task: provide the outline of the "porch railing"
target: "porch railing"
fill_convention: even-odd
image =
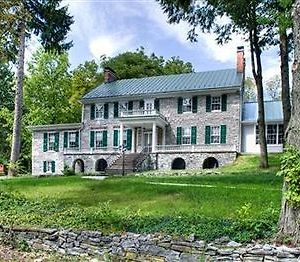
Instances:
[[[173,151],[188,152],[235,152],[237,151],[237,146],[232,144],[207,144],[209,145],[203,144],[200,144],[196,145],[157,145],[156,148],[156,152],[169,152]]]
[[[166,119],[158,110],[154,109],[148,109],[150,110],[144,109],[140,109],[136,110],[127,110],[121,111],[120,117],[128,117],[151,116],[156,116],[161,118],[165,120],[166,122]]]

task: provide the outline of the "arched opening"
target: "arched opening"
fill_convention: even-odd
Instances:
[[[184,160],[185,159],[179,158],[175,158],[172,163],[172,167],[171,168],[175,170],[185,169],[186,168],[186,164]]]
[[[217,160],[213,157],[208,157],[208,158],[204,160],[203,165],[203,169],[207,169],[218,168],[219,166],[219,164]]]
[[[73,163],[73,169],[75,173],[84,173],[84,163],[82,159],[76,159]]]
[[[104,159],[100,159],[96,161],[95,170],[95,171],[100,172],[98,171],[102,172],[100,171],[105,171],[107,167],[107,161]]]

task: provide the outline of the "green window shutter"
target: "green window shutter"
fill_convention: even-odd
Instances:
[[[76,137],[75,141],[76,147],[79,147],[79,131],[76,132]]]
[[[114,130],[113,133],[113,146],[116,147],[119,145],[119,131],[118,130]]]
[[[177,127],[177,145],[183,144],[182,143],[182,127]]]
[[[211,140],[211,127],[209,126],[205,126],[205,144],[210,144],[211,143],[210,138]]]
[[[56,132],[55,135],[55,151],[58,152],[59,152],[59,132]]]
[[[68,132],[64,132],[64,148],[67,148],[68,146]]]
[[[156,98],[154,101],[154,109],[156,109],[159,113],[160,109],[160,100]]]
[[[191,129],[191,144],[197,144],[197,127],[196,126],[192,126]]]
[[[133,130],[129,129],[127,131],[127,150],[131,150],[132,144],[132,131]]]
[[[197,113],[198,103],[198,97],[197,96],[193,96],[192,99],[192,111],[193,113]]]
[[[119,116],[119,103],[118,102],[114,102],[114,118],[118,118]]]
[[[227,95],[225,94],[223,94],[221,100],[222,98],[222,108],[221,106],[222,111],[227,111]]]
[[[52,161],[51,164],[51,172],[54,173],[55,173],[55,161]]]
[[[44,133],[43,140],[43,152],[46,152],[48,149],[48,133]]]
[[[43,161],[43,172],[46,173],[47,171],[47,162],[45,161]]]
[[[180,97],[178,99],[178,114],[182,114],[183,112],[183,99],[184,98]]]
[[[129,101],[128,104],[128,111],[132,111],[133,109],[133,101]]]
[[[226,133],[227,130],[226,125],[221,125],[221,139],[220,143],[222,144],[226,144],[226,135],[227,131]]]
[[[206,112],[211,112],[211,97],[212,96],[208,95],[206,97]]]
[[[94,142],[95,138],[95,131],[90,131],[90,147],[93,148],[94,148],[94,144],[95,140]]]
[[[95,104],[91,104],[90,109],[90,119],[93,120],[95,119]]]
[[[107,147],[107,130],[104,130],[103,133],[103,147]]]
[[[104,119],[108,119],[109,117],[109,105],[110,104],[106,103],[104,105]]]
[[[139,103],[139,107],[140,109],[144,109],[144,100],[140,100]]]

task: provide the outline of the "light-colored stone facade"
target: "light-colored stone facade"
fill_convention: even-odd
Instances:
[[[170,169],[175,158],[182,158],[186,163],[186,168],[193,169],[198,168],[202,168],[204,160],[209,157],[214,157],[220,166],[235,160],[236,153],[240,151],[240,143],[241,139],[240,134],[241,105],[240,88],[229,89],[226,93],[224,91],[204,92],[200,91],[192,94],[177,94],[171,97],[164,96],[158,97],[160,105],[159,116],[156,116],[148,122],[144,121],[148,116],[138,116],[123,122],[122,117],[114,118],[114,102],[133,101],[133,110],[139,110],[141,98],[116,99],[112,101],[99,100],[99,103],[109,103],[109,115],[108,119],[91,119],[91,104],[83,104],[83,110],[82,123],[77,125],[77,129],[70,126],[57,125],[33,127],[32,168],[32,174],[37,175],[44,174],[43,165],[44,161],[55,161],[55,174],[61,174],[65,165],[74,169],[76,160],[84,162],[84,173],[92,173],[96,172],[96,162],[100,159],[104,159],[109,167],[120,155],[118,148],[113,146],[113,133],[115,129],[120,129],[121,123],[124,129],[128,128],[134,130],[132,140],[133,148],[125,153],[139,153],[146,144],[143,140],[145,132],[153,132],[153,123],[155,123],[156,137],[155,143],[157,148],[152,148],[151,159],[152,159],[151,168],[166,169]],[[219,126],[226,125],[226,141],[225,145],[217,144],[205,145],[205,126]],[[196,126],[197,133],[195,145],[177,146],[177,142],[176,137],[177,127],[190,127]],[[222,94],[227,94],[227,111],[206,112],[206,95],[221,96]],[[43,152],[43,137],[45,132],[59,132],[59,148],[58,152],[50,151]],[[107,130],[107,147],[98,149],[90,147],[90,134],[92,130]],[[178,113],[178,97],[191,97],[197,95],[197,113],[190,112]],[[79,131],[79,144],[77,149],[64,148],[64,131]],[[169,147],[175,145],[174,149]],[[149,97],[144,99],[149,100]]]

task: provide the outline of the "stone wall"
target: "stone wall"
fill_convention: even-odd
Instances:
[[[245,261],[270,261],[295,262],[300,260],[300,248],[291,248],[284,246],[276,246],[272,244],[260,244],[254,243],[245,245],[232,241],[225,237],[210,243],[195,239],[193,235],[185,238],[181,237],[172,237],[167,235],[153,234],[141,234],[127,233],[106,235],[100,232],[92,231],[48,230],[0,229],[0,238],[13,238],[18,241],[26,241],[30,247],[50,251],[54,251],[65,254],[83,256],[91,256],[98,257],[102,261],[168,261],[172,262],[179,261]]]
[[[221,166],[234,162],[236,158],[236,153],[234,152],[223,152],[219,153],[209,152],[211,153],[205,152],[189,152],[185,153],[179,152],[170,152],[166,153],[158,153],[157,156],[157,164],[158,169],[169,170],[171,169],[172,163],[175,159],[179,157],[183,159],[185,161],[186,165],[186,169],[202,169],[204,160],[208,158],[209,157],[214,157],[218,162],[220,167]],[[156,155],[152,154],[153,163],[154,162],[156,161]]]

